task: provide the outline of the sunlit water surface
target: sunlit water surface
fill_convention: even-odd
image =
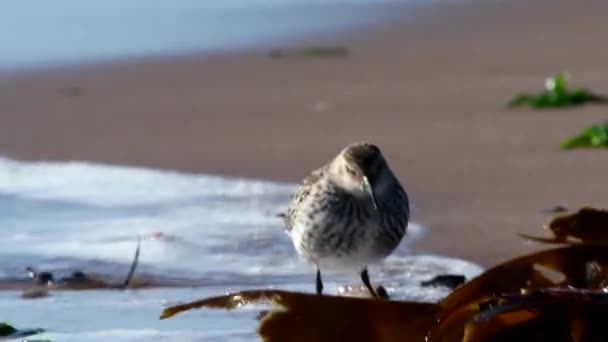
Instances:
[[[221,51],[249,48],[266,44],[293,44],[305,37],[320,36],[357,29],[403,17],[406,11],[396,4],[411,2],[427,2],[436,0],[234,0],[210,1],[184,0],[161,1],[127,0],[60,0],[46,1],[24,0],[0,0],[0,69],[15,69],[45,66],[57,66],[145,56]]]

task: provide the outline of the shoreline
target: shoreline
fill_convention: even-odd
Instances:
[[[211,59],[193,55],[164,59],[151,58],[124,63],[97,65],[10,77],[0,81],[0,155],[21,160],[79,160],[299,183],[306,173],[328,161],[340,148],[355,140],[369,140],[379,144],[413,201],[412,220],[428,228],[428,235],[411,246],[412,252],[463,258],[486,267],[548,246],[524,243],[516,233],[542,234],[542,225],[550,218],[540,210],[562,204],[573,209],[586,205],[608,207],[608,183],[602,170],[608,169],[604,151],[559,151],[559,141],[606,117],[605,107],[592,105],[556,111],[507,110],[504,106],[515,93],[540,90],[546,77],[566,69],[572,74],[572,86],[585,86],[604,94],[608,93],[608,48],[599,44],[608,34],[600,29],[608,12],[608,5],[598,0],[585,0],[586,9],[565,0],[529,2],[517,1],[422,6],[404,21],[334,40],[354,51],[352,57],[321,60],[292,59],[272,60],[259,50]],[[311,39],[301,45],[320,41]]]

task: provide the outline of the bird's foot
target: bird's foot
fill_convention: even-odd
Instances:
[[[379,285],[375,288],[373,294],[365,285],[348,285],[346,286],[340,286],[338,290],[338,294],[339,296],[359,298],[382,299],[388,300],[390,298],[385,288],[381,285]]]

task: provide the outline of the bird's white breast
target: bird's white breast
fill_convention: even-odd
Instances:
[[[289,233],[297,252],[308,261],[323,269],[348,272],[354,271],[359,272],[368,265],[382,260],[385,255],[379,255],[374,245],[376,241],[376,236],[379,232],[379,226],[372,220],[367,220],[361,224],[354,223],[347,229],[356,231],[350,248],[346,249],[339,247],[335,249],[329,247],[323,248],[324,241],[318,241],[333,231],[335,235],[346,231],[345,220],[338,221],[328,212],[315,212],[313,221],[309,215],[313,212],[310,206],[303,206],[295,218],[292,229]]]

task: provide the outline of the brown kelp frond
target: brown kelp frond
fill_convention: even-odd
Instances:
[[[524,234],[518,234],[526,239],[544,243],[566,243],[573,244],[577,243],[588,244],[608,244],[608,210],[588,207],[584,207],[575,212],[557,215],[548,222],[544,227],[554,236],[549,238],[531,236]]]
[[[194,308],[218,308],[231,309],[251,303],[269,303],[281,307],[266,314],[259,320],[258,333],[267,342],[301,342],[308,341],[329,342],[346,341],[350,342],[367,341],[382,342],[407,341],[451,342],[539,340],[556,341],[608,341],[608,331],[603,320],[608,314],[608,238],[608,211],[590,208],[583,208],[575,213],[558,216],[546,226],[553,234],[553,238],[539,238],[522,235],[541,242],[562,243],[567,245],[518,257],[493,267],[463,284],[457,284],[453,292],[437,304],[393,301],[364,298],[319,295],[284,291],[264,290],[245,291],[167,308],[160,317],[167,318],[180,312]],[[570,239],[579,239],[579,243],[570,243]],[[435,278],[427,283],[435,284]],[[448,277],[451,281],[461,279]]]
[[[478,322],[472,323],[470,322],[465,325],[464,335],[462,341],[466,342],[483,341],[489,337],[505,331],[510,327],[532,321],[542,315],[533,308],[518,308],[518,310],[513,310],[494,315],[493,319],[483,323]]]
[[[529,240],[542,243],[555,244],[564,244],[568,243],[568,241],[560,239],[556,237],[539,237],[526,234],[522,233],[518,233],[518,237],[519,236],[527,240]]]
[[[430,303],[404,302],[333,296],[269,290],[253,290],[240,292],[223,296],[209,298],[186,304],[166,308],[161,315],[161,319],[168,318],[178,313],[195,308],[217,308],[232,309],[251,303],[268,303],[280,306],[281,310],[272,311],[261,319],[258,333],[267,341],[279,341],[283,342],[304,341],[336,342],[341,341],[385,341],[422,340],[432,325],[439,305]]]
[[[451,336],[456,339],[462,331],[463,326],[477,311],[482,309],[485,302],[501,293],[517,293],[524,289],[542,288],[569,285],[584,288],[594,288],[597,284],[598,274],[604,274],[604,270],[608,264],[608,249],[604,246],[575,245],[547,250],[519,257],[494,267],[466,283],[455,290],[440,302],[441,310],[437,317],[437,323],[429,337],[429,341],[446,341],[445,336]],[[590,263],[602,269],[590,275],[589,268]],[[558,274],[560,280],[555,280],[548,271]]]
[[[258,303],[275,304],[282,305],[281,297],[290,292],[285,291],[265,290],[252,290],[250,291],[243,291],[226,295],[207,298],[200,300],[165,308],[161,314],[160,319],[165,319],[185,311],[202,308],[225,309],[233,309],[250,304]]]
[[[434,317],[438,309],[438,305],[431,303],[405,302],[360,298],[331,296],[296,293],[290,293],[281,295],[279,302],[288,310],[280,311],[275,311],[264,317],[257,332],[268,342],[293,342],[316,341],[320,342],[357,341],[377,341],[382,342],[405,341],[422,341],[424,337],[434,322]]]
[[[608,335],[604,328],[597,324],[608,312],[608,297],[606,293],[600,290],[587,290],[568,287],[566,288],[549,288],[526,291],[520,293],[502,294],[495,299],[496,304],[489,306],[477,314],[466,324],[463,341],[467,342],[478,341],[507,341],[516,338],[525,339],[537,338],[554,341],[558,340],[579,341],[584,337],[595,341],[606,340]]]
[[[443,314],[439,315],[434,326],[428,331],[426,338],[426,342],[453,341],[460,341],[463,332],[462,327],[476,314],[482,310],[486,304],[495,301],[494,296],[485,296],[487,297],[477,298],[476,301],[464,303],[456,307],[447,314]]]
[[[573,213],[559,215],[553,218],[545,227],[557,237],[571,237],[579,239],[584,243],[590,243],[594,244],[603,243],[608,243],[608,210],[588,207],[584,207]]]
[[[137,267],[139,261],[141,242],[141,238],[138,234],[137,241],[137,245],[133,261],[124,282],[123,283],[123,288],[126,288],[129,284],[134,274]]]
[[[137,267],[139,261],[140,249],[141,242],[141,238],[138,234],[137,240],[137,244],[135,252],[134,258],[131,265],[126,277],[122,284],[121,284],[116,287],[119,289],[126,289],[129,285],[131,281]]]

